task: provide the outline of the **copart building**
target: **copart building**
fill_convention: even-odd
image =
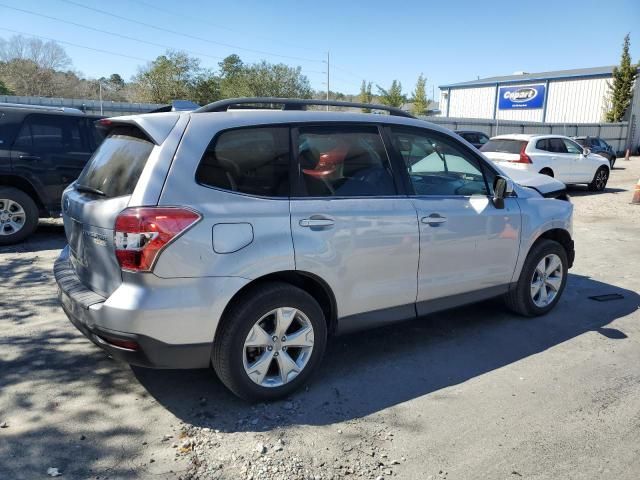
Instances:
[[[460,118],[487,119],[498,121],[540,122],[556,124],[571,123],[569,124],[599,123],[604,121],[604,115],[609,106],[609,91],[608,84],[612,82],[613,66],[535,73],[519,72],[512,75],[487,78],[440,86],[440,110],[442,116]],[[640,81],[635,86],[632,104],[624,119],[629,123],[626,133],[628,146],[637,148],[640,141],[640,133],[637,124],[640,113]]]

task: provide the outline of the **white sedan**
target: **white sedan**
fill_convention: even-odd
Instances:
[[[585,149],[573,140],[565,136],[548,135],[510,134],[493,137],[481,149],[482,153],[488,158],[504,168],[508,172],[515,169],[532,173],[539,173],[551,176],[567,184],[587,184],[591,191],[603,191],[607,183],[610,171],[609,162],[604,158]]]

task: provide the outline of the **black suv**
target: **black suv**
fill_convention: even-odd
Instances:
[[[577,137],[573,137],[574,140],[582,146],[589,149],[594,153],[604,157],[608,159],[612,169],[616,160],[616,153],[612,146],[602,139],[598,137],[582,136]]]
[[[86,115],[78,109],[0,103],[0,245],[15,243],[24,239],[36,229],[39,218],[59,216],[61,209],[61,196],[64,189],[76,179],[102,139],[94,124],[99,117]]]
[[[489,137],[485,133],[477,131],[465,130],[457,130],[454,132],[473,145],[475,148],[479,149],[485,144],[489,141]]]

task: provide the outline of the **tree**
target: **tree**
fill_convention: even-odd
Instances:
[[[160,56],[139,71],[134,80],[137,84],[139,93],[148,101],[158,103],[167,103],[175,99],[189,99],[193,91],[193,87],[197,77],[200,73],[199,60],[183,52],[173,51],[167,51],[165,55]]]
[[[412,109],[412,113],[417,116],[425,114],[429,104],[429,101],[426,94],[426,79],[421,72],[418,78],[415,89],[413,93],[412,103],[413,103]]]
[[[377,88],[379,92],[380,100],[383,104],[394,107],[401,107],[406,101],[406,96],[402,92],[402,87],[401,82],[397,80],[393,80],[391,85],[389,89],[387,90],[377,85]]]
[[[3,95],[11,95],[13,94],[9,89],[4,83],[1,79],[0,81],[0,94]]]
[[[246,66],[237,55],[231,55],[223,60],[220,64],[220,93],[222,98],[253,97],[257,96],[286,98],[290,97],[305,98],[311,98],[312,92],[308,78],[302,74],[300,67],[290,67],[284,64],[272,64],[264,61]]]
[[[622,121],[633,97],[633,88],[637,75],[638,65],[632,65],[629,51],[630,43],[630,37],[628,33],[624,38],[620,66],[613,69],[613,84],[609,83],[609,96],[611,104],[610,110],[606,112],[606,122],[618,122]]]
[[[373,99],[372,88],[372,83],[362,80],[359,97],[359,101],[362,103],[372,103]],[[372,109],[364,108],[361,110],[365,113],[370,113]]]

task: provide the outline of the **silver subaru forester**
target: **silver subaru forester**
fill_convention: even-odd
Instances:
[[[573,261],[572,208],[561,183],[548,177],[511,178],[465,141],[448,130],[414,118],[400,110],[384,106],[286,99],[237,99],[213,103],[192,112],[147,114],[100,120],[107,136],[76,182],[66,189],[62,202],[67,245],[54,265],[61,306],[76,327],[111,356],[136,365],[161,368],[213,368],[230,391],[247,400],[267,400],[282,397],[297,389],[318,368],[329,336],[423,316],[436,311],[502,295],[511,310],[526,316],[544,315],[559,302]],[[384,114],[311,111],[308,105],[367,108]]]

